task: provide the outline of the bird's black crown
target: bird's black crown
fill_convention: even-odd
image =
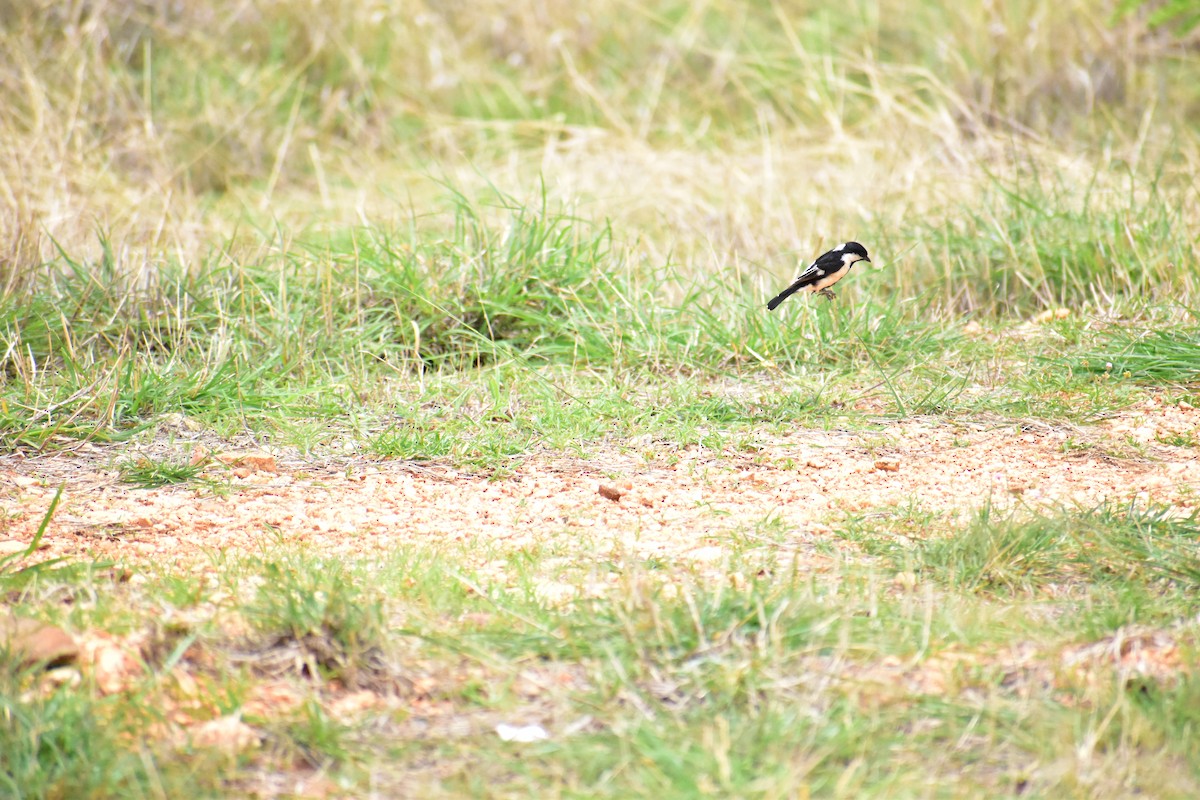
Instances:
[[[865,260],[869,260],[868,253],[864,246],[857,242],[850,241],[844,244],[842,248],[843,252],[853,253],[860,256]]]

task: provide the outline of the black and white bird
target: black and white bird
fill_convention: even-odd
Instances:
[[[792,284],[768,303],[768,310],[773,310],[788,297],[803,288],[831,299],[836,295],[828,288],[843,278],[857,261],[871,262],[866,249],[858,242],[846,242],[830,250],[819,257],[799,275]]]

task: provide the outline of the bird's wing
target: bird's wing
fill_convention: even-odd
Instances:
[[[802,287],[814,283],[829,273],[838,269],[842,266],[842,252],[830,251],[823,254],[803,271],[793,283]]]

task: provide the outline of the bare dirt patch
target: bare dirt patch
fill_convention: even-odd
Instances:
[[[509,549],[549,544],[562,549],[708,564],[722,560],[722,542],[772,519],[797,545],[827,535],[844,515],[915,501],[930,512],[969,512],[982,504],[1093,505],[1107,499],[1171,504],[1185,514],[1197,507],[1200,467],[1193,448],[1167,444],[1200,425],[1200,411],[1153,402],[1087,428],[1032,422],[968,422],[917,418],[882,425],[874,431],[800,431],[735,452],[673,447],[661,441],[596,446],[588,459],[545,453],[530,455],[510,476],[498,479],[442,465],[360,460],[317,461],[277,452],[273,458],[213,459],[209,475],[221,484],[219,490],[193,484],[152,489],[134,488],[119,481],[111,449],[86,446],[71,454],[37,457],[10,455],[0,459],[0,540],[28,543],[59,485],[65,485],[63,502],[50,525],[37,558],[96,556],[188,564],[212,550],[255,550],[268,540],[310,545],[331,554],[364,555],[416,544],[472,543],[485,561]],[[646,461],[642,444],[651,444],[657,460]]]

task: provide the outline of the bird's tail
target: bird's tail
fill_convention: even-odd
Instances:
[[[786,299],[804,286],[800,281],[796,281],[782,292],[768,302],[767,307],[769,311],[772,311]]]

